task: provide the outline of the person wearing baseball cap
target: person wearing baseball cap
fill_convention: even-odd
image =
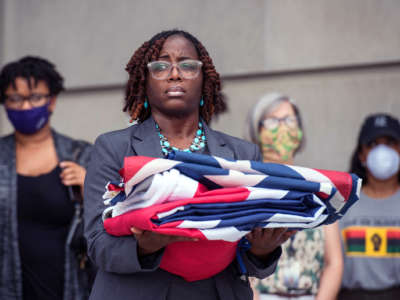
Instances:
[[[363,124],[359,137],[359,143],[366,145],[372,142],[376,139],[380,137],[388,137],[392,138],[396,140],[400,140],[400,125],[399,120],[387,114],[374,114],[367,117]]]
[[[361,128],[357,146],[352,157],[350,171],[356,174],[363,179],[363,185],[358,203],[352,207],[340,221],[340,228],[343,240],[344,258],[344,271],[341,291],[338,299],[400,299],[400,247],[400,174],[399,170],[400,160],[400,124],[398,119],[388,114],[380,113],[367,116]]]

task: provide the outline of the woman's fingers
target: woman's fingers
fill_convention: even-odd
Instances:
[[[143,230],[133,227],[131,227],[131,232],[134,234],[138,234],[138,235],[143,233]]]
[[[169,235],[160,234],[153,232],[139,229],[135,227],[131,227],[131,231],[134,236],[138,242],[140,248],[143,250],[142,253],[151,253],[155,252],[171,243],[175,242],[188,241],[198,241],[198,239],[189,237]]]
[[[287,230],[287,228],[267,228],[262,230],[263,232],[263,238],[269,238],[274,241],[279,239]]]
[[[61,173],[60,174],[60,175],[62,178],[68,176],[78,173],[76,172],[78,171],[73,168],[66,168],[64,169],[63,169]]]
[[[266,240],[270,242],[273,241],[278,240],[287,230],[287,228],[263,228],[257,227],[252,230],[252,232],[247,235],[248,240],[249,239]]]
[[[67,177],[61,179],[61,180],[63,184],[67,186],[76,185],[80,185],[81,183],[81,179],[79,177],[73,176],[69,176]]]
[[[279,246],[283,243],[290,237],[296,233],[296,231],[286,228],[254,228],[252,232],[246,235],[246,236],[251,244],[251,248],[250,251],[255,255],[260,257],[264,257],[270,253]]]
[[[61,177],[62,180],[71,180],[78,177],[77,176],[75,173],[69,173],[67,174],[62,174]]]
[[[196,241],[200,240],[198,238],[194,238],[181,236],[170,236],[171,238],[171,242],[186,241]]]
[[[296,234],[298,230],[288,230],[281,235],[279,243],[281,244],[285,242],[292,236]]]
[[[83,186],[84,180],[86,173],[86,172],[85,168],[74,162],[68,161],[64,161],[59,164],[62,169],[60,176],[61,179],[63,184],[68,186],[73,185],[78,185]]]

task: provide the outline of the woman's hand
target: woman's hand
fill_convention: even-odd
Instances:
[[[63,184],[67,186],[79,185],[83,191],[83,186],[86,173],[86,169],[74,162],[70,161],[64,161],[59,164],[62,169],[60,176]]]
[[[168,235],[159,234],[157,233],[145,230],[141,230],[134,227],[132,227],[131,230],[138,243],[138,255],[141,256],[149,254],[156,252],[169,244],[174,242],[185,241],[197,241],[198,239],[188,237]]]
[[[270,229],[262,228],[255,228],[250,233],[245,236],[252,245],[249,251],[255,256],[262,260],[266,259],[268,256],[272,252],[289,238],[297,232],[296,230],[289,230],[286,228],[268,228]]]

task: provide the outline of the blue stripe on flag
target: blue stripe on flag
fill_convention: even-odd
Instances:
[[[278,164],[274,163],[266,163],[255,161],[251,161],[251,167],[255,170],[264,174],[268,174],[272,176],[278,176],[282,178],[289,178],[300,179],[304,180],[304,177],[293,169],[285,165]]]
[[[312,217],[321,207],[315,203],[311,194],[300,199],[283,200],[281,199],[260,199],[241,202],[221,203],[207,203],[189,204],[184,206],[184,210],[180,210],[173,214],[159,219],[152,219],[154,224],[161,225],[170,222],[186,220],[195,221],[202,221],[221,220],[222,224],[228,225],[224,222],[232,222],[232,224],[240,224],[240,220],[246,217],[249,222],[257,222],[264,221],[272,215],[276,213],[306,217]]]
[[[307,192],[311,192],[316,193],[320,191],[320,183],[302,180],[289,178],[284,178],[273,176],[268,176],[257,184],[255,187],[265,188],[269,188],[285,190],[295,190]]]

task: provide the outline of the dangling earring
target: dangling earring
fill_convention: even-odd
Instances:
[[[199,104],[200,104],[200,107],[204,106],[204,102],[203,97],[202,97]]]
[[[148,103],[147,98],[144,103],[144,107],[147,111],[148,105],[149,107]]]

